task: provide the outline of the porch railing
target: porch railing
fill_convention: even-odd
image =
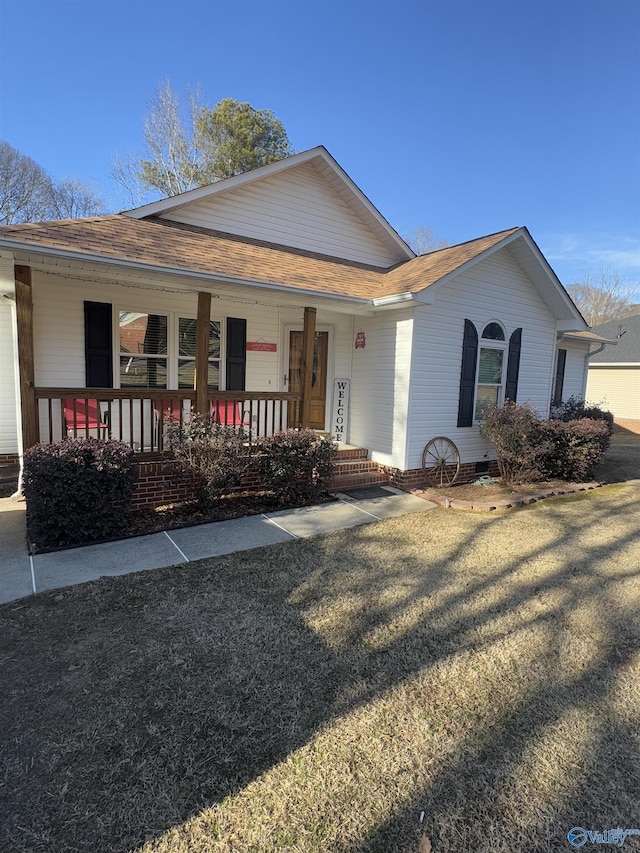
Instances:
[[[196,393],[190,390],[67,388],[48,388],[37,387],[35,391],[38,413],[39,441],[49,443],[67,437],[108,437],[128,443],[136,452],[148,454],[162,453],[167,450],[167,423],[171,420],[184,423],[188,420],[195,405]],[[299,423],[301,394],[283,392],[209,391],[209,409],[220,423],[243,430],[251,442]]]

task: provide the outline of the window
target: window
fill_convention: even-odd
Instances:
[[[476,327],[471,320],[465,318],[463,334],[457,427],[472,427],[475,422],[483,419],[483,412],[489,405],[501,404],[505,398],[515,403],[517,399],[523,328],[518,328],[513,331],[507,343],[504,329],[500,323],[492,321],[484,327],[480,341]]]
[[[178,389],[193,389],[195,385],[196,323],[195,319],[179,318],[178,363]],[[209,325],[208,358],[208,389],[218,390],[220,382],[220,323],[212,320]]]
[[[163,315],[121,311],[119,317],[120,388],[167,388],[167,316]]]
[[[496,322],[491,322],[484,327],[479,351],[474,416],[475,421],[484,419],[484,412],[489,406],[501,404],[503,398],[504,363],[506,347],[504,329]]]

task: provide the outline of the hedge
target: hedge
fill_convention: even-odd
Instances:
[[[27,504],[27,522],[30,541],[38,548],[75,545],[91,541],[116,537],[126,532],[137,475],[137,467],[132,449],[121,441],[80,438],[46,444],[38,444],[24,453],[23,489]]]

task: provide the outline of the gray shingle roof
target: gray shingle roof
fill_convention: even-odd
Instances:
[[[603,351],[591,357],[590,362],[595,364],[618,363],[640,363],[640,314],[620,320],[616,320],[593,327],[592,331],[612,340],[617,340],[617,346],[605,346]]]

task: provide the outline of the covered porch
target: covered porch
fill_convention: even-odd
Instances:
[[[194,413],[209,413],[221,424],[241,429],[251,442],[289,427],[320,426],[313,408],[322,381],[326,405],[327,369],[319,378],[315,306],[307,306],[298,312],[300,329],[289,354],[284,390],[264,390],[265,384],[277,386],[277,375],[282,368],[282,355],[273,358],[281,343],[248,342],[245,320],[226,320],[226,365],[221,350],[220,322],[212,321],[212,290],[189,291],[181,301],[195,303],[190,311],[181,307],[173,314],[191,313],[193,319],[184,321],[187,350],[175,349],[177,367],[172,372],[167,343],[170,328],[178,322],[166,311],[162,315],[117,311],[117,296],[109,303],[85,302],[84,350],[87,379],[93,379],[80,387],[64,381],[65,375],[59,372],[60,385],[37,383],[37,377],[49,373],[37,351],[45,351],[49,359],[69,360],[42,345],[43,318],[34,318],[34,272],[30,266],[15,264],[15,314],[20,432],[23,450],[39,442],[48,443],[68,437],[107,437],[125,442],[139,454],[152,456],[166,452],[166,423],[171,420],[183,423]],[[87,305],[106,308],[115,318],[116,328],[109,331],[109,338],[90,348]],[[135,346],[124,337],[124,315],[142,318],[144,333]],[[269,371],[247,370],[246,351],[253,348],[268,352]],[[153,337],[148,330],[158,318],[165,320],[162,335]],[[70,340],[79,333],[77,328],[62,331]],[[251,387],[252,375],[261,372],[261,382]],[[231,341],[231,323],[238,327]],[[139,367],[128,373],[132,362]]]

